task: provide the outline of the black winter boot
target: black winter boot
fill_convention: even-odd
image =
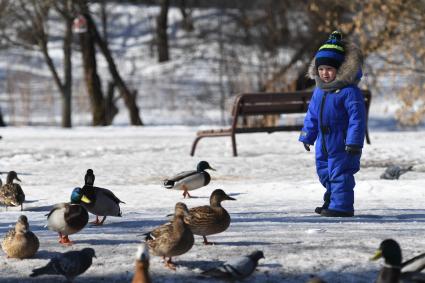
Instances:
[[[320,215],[326,217],[352,217],[354,216],[354,212],[349,212],[339,211],[327,209],[322,209]]]
[[[321,214],[321,213],[323,209],[327,209],[329,206],[330,202],[330,198],[331,194],[330,191],[327,190],[324,195],[324,204],[320,207],[316,207],[315,209],[315,213],[320,214]]]

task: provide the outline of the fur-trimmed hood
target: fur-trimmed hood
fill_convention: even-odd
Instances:
[[[311,63],[307,75],[309,78],[314,79],[316,83],[316,87],[318,87],[325,91],[332,91],[343,88],[348,85],[358,84],[361,78],[362,74],[363,60],[363,56],[360,49],[355,45],[351,43],[344,42],[346,52],[344,61],[338,69],[335,80],[329,83],[324,83],[319,77],[317,69],[315,65],[315,59],[314,57]]]

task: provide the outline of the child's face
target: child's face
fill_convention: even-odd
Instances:
[[[332,82],[335,78],[336,77],[337,69],[333,67],[325,65],[320,65],[318,68],[318,70],[319,76],[322,81],[326,83]]]

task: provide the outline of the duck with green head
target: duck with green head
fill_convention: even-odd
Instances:
[[[107,189],[94,186],[95,176],[92,169],[88,169],[84,178],[85,184],[80,192],[89,202],[85,202],[81,203],[88,211],[96,216],[96,220],[91,224],[98,225],[103,225],[104,222],[107,216],[112,216],[121,217],[122,213],[120,207],[120,203],[124,203],[111,191]],[[99,221],[99,216],[103,216],[103,220]]]
[[[425,282],[425,274],[420,272],[425,268],[425,252],[402,263],[402,251],[396,240],[391,239],[383,240],[371,260],[377,260],[382,257],[385,261],[385,265],[381,269],[375,282],[378,283],[387,283],[410,282]]]
[[[215,171],[209,164],[207,161],[200,161],[197,165],[197,169],[189,171],[184,171],[170,178],[165,179],[163,182],[164,187],[168,189],[183,190],[183,195],[185,199],[186,196],[191,197],[188,191],[194,190],[205,186],[209,184],[211,177],[207,171],[207,169]]]
[[[23,203],[25,200],[25,195],[20,185],[16,183],[13,183],[14,179],[20,182],[22,181],[18,178],[16,171],[10,171],[7,176],[6,183],[7,184],[2,185],[0,189],[0,204],[6,206],[6,211],[8,206],[21,206],[21,212],[23,209]]]
[[[91,202],[81,193],[81,188],[76,187],[71,193],[71,203],[61,203],[54,205],[51,211],[47,215],[47,219],[48,223],[47,225],[48,229],[59,233],[59,242],[63,245],[71,245],[74,243],[69,240],[68,236],[76,233],[83,229],[88,222],[88,213],[86,209],[78,203],[87,203]]]

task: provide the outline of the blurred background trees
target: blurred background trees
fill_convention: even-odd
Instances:
[[[77,125],[85,122],[81,117],[91,116],[91,125],[111,125],[125,108],[128,112],[127,124],[143,126],[142,113],[152,124],[170,121],[164,117],[184,112],[195,117],[208,117],[197,123],[196,118],[181,121],[189,124],[227,122],[228,103],[237,92],[301,90],[312,87],[314,82],[305,78],[308,66],[318,48],[333,30],[340,29],[346,38],[359,44],[364,52],[365,63],[363,87],[370,88],[375,96],[395,97],[397,103],[396,118],[401,125],[417,125],[423,122],[425,114],[424,78],[425,66],[425,1],[403,0],[376,0],[364,1],[332,0],[264,0],[240,1],[166,0],[100,1],[74,0],[7,1],[0,0],[0,52],[9,63],[2,65],[3,93],[0,97],[0,104],[10,124],[21,124],[14,118],[22,108],[36,114],[38,103],[55,110],[44,111],[39,115],[56,116],[56,96],[61,98],[60,125],[71,128],[73,120],[77,119]],[[86,31],[77,33],[72,27],[73,21],[82,15],[87,22]],[[20,78],[23,72],[32,78],[25,88]],[[41,118],[39,124],[56,124],[55,119]],[[20,123],[35,124],[37,119],[27,119]],[[30,106],[18,108],[25,100]],[[51,79],[56,87],[46,87]],[[209,110],[220,111],[219,118]],[[49,73],[41,72],[46,66]],[[44,98],[37,102],[42,93]]]

